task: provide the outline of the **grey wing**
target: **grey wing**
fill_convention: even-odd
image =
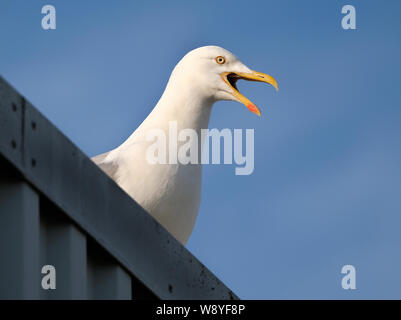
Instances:
[[[97,165],[112,179],[116,181],[116,173],[118,168],[118,164],[113,162],[103,162],[109,153],[110,152],[106,152],[106,153],[101,154],[91,158],[92,161]]]

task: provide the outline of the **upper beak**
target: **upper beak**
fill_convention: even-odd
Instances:
[[[260,116],[261,114],[260,110],[247,98],[239,92],[236,86],[236,82],[240,79],[248,80],[249,81],[254,81],[263,82],[273,85],[278,92],[278,85],[276,81],[272,76],[256,71],[252,71],[251,73],[239,72],[222,72],[221,76],[224,82],[225,82],[230,86],[233,91],[232,93],[235,98],[240,102],[244,104],[250,111]]]

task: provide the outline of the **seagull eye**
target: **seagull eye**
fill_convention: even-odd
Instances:
[[[215,59],[218,64],[224,64],[226,61],[224,57],[222,56],[217,56]]]

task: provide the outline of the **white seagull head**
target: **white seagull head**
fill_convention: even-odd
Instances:
[[[176,66],[171,75],[168,86],[180,87],[189,90],[193,90],[197,95],[202,94],[203,98],[210,99],[214,101],[223,100],[230,100],[237,101],[243,104],[252,112],[260,116],[260,110],[247,98],[239,92],[235,82],[241,79],[252,81],[264,82],[273,85],[277,91],[279,86],[276,81],[272,76],[259,72],[250,69],[245,65],[234,55],[226,49],[216,46],[205,46],[193,50],[186,54]]]

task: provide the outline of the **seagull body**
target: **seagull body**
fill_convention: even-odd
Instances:
[[[204,138],[201,134],[201,129],[207,129],[213,104],[219,100],[232,100],[244,103],[250,111],[260,115],[259,109],[238,91],[235,84],[238,79],[271,83],[277,89],[277,82],[268,75],[251,70],[242,63],[230,52],[220,47],[214,46],[208,46],[193,50],[183,57],[173,70],[165,90],[157,104],[149,115],[127,140],[115,149],[97,156],[91,159],[124,190],[175,237],[181,244],[186,244],[193,230],[201,201],[202,166],[200,160],[196,163],[183,164],[179,162],[162,164],[149,163],[146,155],[150,146],[154,143],[147,138],[147,134],[153,130],[161,130],[166,133],[166,146],[170,144],[170,139],[174,139],[178,146],[175,150],[166,149],[166,159],[170,159],[170,153],[179,151],[179,146],[186,142],[177,141],[177,137],[169,134],[169,125],[172,120],[177,124],[177,132],[189,128],[195,130],[200,138],[199,148],[201,148]]]

